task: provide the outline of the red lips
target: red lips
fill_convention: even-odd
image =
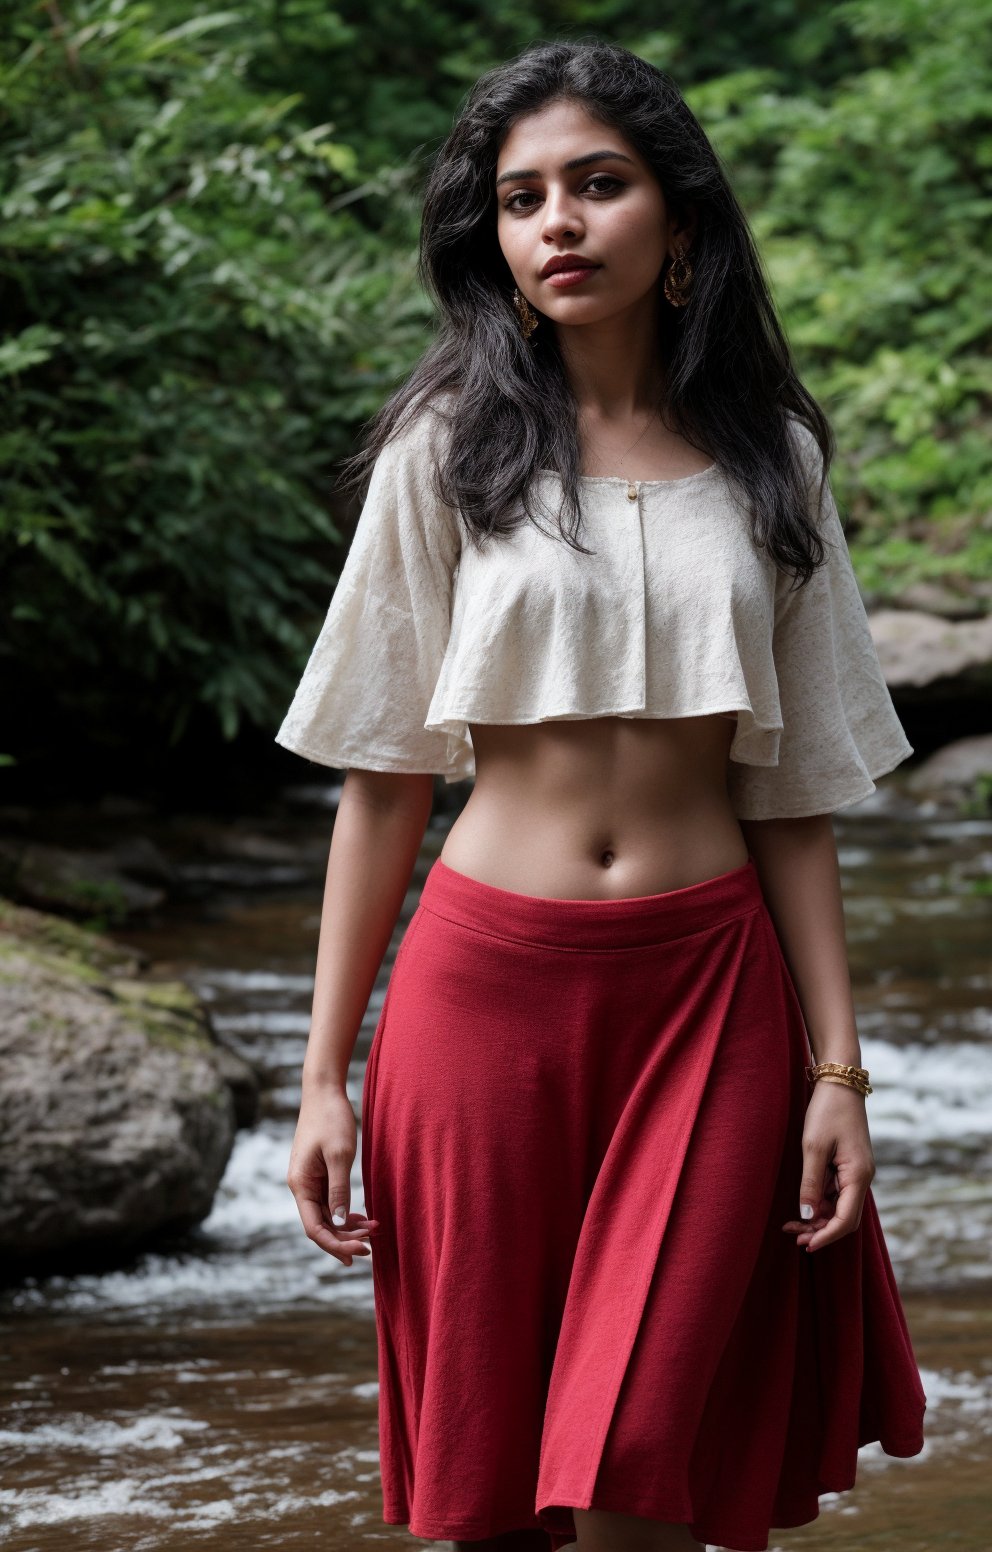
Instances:
[[[540,277],[544,278],[558,271],[592,268],[600,267],[594,262],[575,254],[555,255],[547,261],[540,273]]]

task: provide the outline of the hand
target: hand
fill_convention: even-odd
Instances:
[[[808,1251],[819,1250],[859,1228],[865,1199],[876,1169],[868,1128],[864,1097],[851,1087],[822,1079],[816,1081],[806,1112],[803,1136],[803,1174],[800,1189],[800,1203],[811,1206],[812,1218],[791,1220],[782,1225],[783,1231],[796,1233],[796,1243]]]
[[[349,1267],[356,1253],[366,1257],[372,1253],[366,1239],[378,1225],[378,1221],[349,1212],[351,1166],[355,1158],[357,1142],[356,1121],[350,1100],[341,1088],[305,1083],[298,1123],[292,1147],[286,1182],[293,1194],[307,1237]],[[341,1222],[337,1223],[331,1217],[336,1208]]]

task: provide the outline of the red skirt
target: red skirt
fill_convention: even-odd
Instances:
[[[423,1538],[474,1540],[529,1526],[547,1530],[551,1552],[576,1539],[572,1509],[592,1507],[687,1524],[697,1541],[765,1552],[770,1528],[802,1525],[818,1517],[818,1495],[853,1486],[859,1446],[877,1440],[889,1456],[920,1453],[926,1399],[871,1191],[857,1232],[809,1255],[780,1226],[798,1215],[809,1046],[799,1002],[751,859],[729,872],[670,892],[602,901],[534,897],[478,882],[435,860],[399,949],[367,1062],[362,1104],[361,1162],[366,1211],[381,1224],[372,1241],[383,1519]]]

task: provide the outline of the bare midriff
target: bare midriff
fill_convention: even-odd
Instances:
[[[468,801],[449,832],[440,855],[446,865],[476,880],[520,893],[548,898],[609,899],[659,893],[716,877],[748,862],[748,847],[727,793],[727,761],[735,727],[733,716],[713,713],[676,719],[604,717],[516,725],[470,724],[477,774]]]

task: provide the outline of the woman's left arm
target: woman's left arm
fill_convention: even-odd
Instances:
[[[739,821],[801,1006],[814,1060],[862,1065],[848,962],[838,856],[830,813],[805,817]],[[804,1124],[800,1211],[809,1208],[807,1220],[791,1220],[782,1226],[809,1250],[819,1250],[858,1228],[867,1192],[876,1170],[867,1121],[865,1098],[852,1087],[819,1079],[810,1096]]]

